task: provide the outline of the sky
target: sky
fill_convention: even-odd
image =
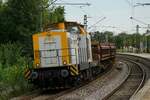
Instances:
[[[117,34],[121,32],[134,33],[136,32],[136,26],[138,23],[141,27],[145,27],[149,26],[147,24],[150,24],[150,6],[145,6],[131,7],[131,4],[130,6],[129,2],[134,5],[136,5],[136,3],[150,3],[150,0],[58,0],[57,3],[89,3],[92,5],[88,6],[77,6],[69,5],[65,6],[65,12],[66,20],[69,21],[76,21],[80,23],[83,23],[83,16],[86,14],[88,17],[88,25],[89,27],[93,25],[104,17],[106,17],[105,19],[101,21],[97,24],[89,29],[87,30],[90,31],[106,31],[106,30],[114,32],[116,34]],[[131,16],[135,17],[134,18],[143,22],[146,23],[146,25],[130,19]],[[139,29],[140,33],[144,33],[146,29],[142,28]]]

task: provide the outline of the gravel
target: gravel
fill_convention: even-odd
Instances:
[[[66,94],[66,93],[62,95],[53,94],[53,95],[51,94],[41,95],[34,97],[32,98],[32,97],[32,96],[29,98],[25,97],[26,99],[27,100],[31,100],[31,99],[34,100],[101,100],[109,94],[115,89],[127,78],[129,71],[129,70],[126,64],[124,63],[122,63],[118,62],[112,69],[112,70],[108,72],[104,75],[100,77],[86,85],[79,88]],[[25,100],[24,97],[21,99],[19,100]],[[16,100],[18,100],[17,98]]]
[[[117,70],[116,67],[118,67],[119,64],[115,64],[117,65],[112,69],[112,71],[105,75],[86,85],[76,90],[64,95],[57,98],[54,100],[101,100],[115,89],[127,78],[129,71],[127,65],[123,63],[122,66],[121,70]]]

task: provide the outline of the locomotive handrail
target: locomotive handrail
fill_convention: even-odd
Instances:
[[[56,51],[67,50],[72,49],[76,50],[76,48],[67,48],[63,49],[57,49],[45,50],[34,50],[41,53],[41,51]],[[52,56],[50,57],[45,57],[45,58],[58,57],[56,56]],[[68,56],[77,56],[75,55],[65,55]],[[61,56],[58,54],[59,57],[63,57],[65,56]],[[58,53],[58,52],[57,51],[57,53]]]
[[[73,49],[77,49],[75,48],[63,48],[61,49],[54,49],[44,50],[46,49],[42,50],[33,50],[36,51],[51,51],[62,50],[66,50]]]
[[[34,50],[35,52],[39,52],[39,56],[43,58],[52,58],[53,60],[53,58],[58,60],[57,64],[61,65],[60,64],[60,58],[70,57],[68,58],[71,59],[71,57],[74,57],[72,56],[76,57],[75,59],[77,60],[76,49],[77,48],[63,48],[61,49],[57,49],[43,50]],[[64,50],[68,50],[69,52],[70,49],[74,49],[75,51],[75,55],[63,55],[63,56],[58,53],[62,52]],[[41,55],[42,52],[43,51],[56,51],[56,54],[53,56],[43,56],[45,57],[41,56],[42,54]],[[50,63],[53,64],[55,63]],[[68,60],[70,61],[72,60]],[[76,62],[77,62],[77,61],[76,61]]]

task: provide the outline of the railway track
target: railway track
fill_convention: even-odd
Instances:
[[[127,65],[126,69],[129,69],[125,71],[127,72],[123,72],[124,67],[122,66],[123,69],[119,71],[116,68],[114,72],[109,69],[105,72],[100,74],[102,75],[98,76],[100,77],[102,76],[103,78],[97,80],[97,78],[93,80],[96,80],[91,82],[87,83],[74,88],[60,91],[49,91],[39,92],[41,93],[35,96],[31,94],[31,95],[23,97],[24,98],[12,99],[15,100],[54,100],[58,98],[58,100],[73,100],[71,99],[67,99],[68,96],[74,96],[71,98],[84,97],[76,100],[90,100],[94,97],[98,98],[100,99],[92,99],[95,100],[129,100],[131,96],[136,94],[138,91],[143,85],[148,78],[150,78],[149,74],[150,69],[148,67],[148,61],[143,61],[141,57],[141,59],[127,56],[127,57],[121,55],[116,58],[120,58],[116,61],[118,62],[120,61],[126,65]],[[111,90],[113,92],[105,93],[110,95],[104,96],[103,92],[111,91],[110,90],[110,84],[117,84],[113,81],[119,76],[123,81],[118,84],[122,84],[115,87],[112,85],[115,91]],[[116,74],[110,75],[107,73],[112,73],[112,72]],[[102,79],[106,79],[107,80],[106,82]],[[124,76],[122,76],[123,74],[121,73],[124,73]],[[98,87],[98,84],[102,84],[100,85]],[[117,74],[119,75],[114,75]],[[119,82],[118,80],[117,82]],[[102,97],[103,95],[103,99]],[[106,75],[107,74],[109,75]],[[129,77],[126,77],[127,76]]]
[[[150,71],[150,66],[149,68],[150,63],[150,59],[145,58],[137,56],[124,54],[119,54],[116,56],[121,57],[122,57],[132,61],[132,60],[139,63],[139,65],[140,63],[142,67],[143,65],[143,68],[146,72],[146,79],[144,80],[148,80],[150,77],[150,73],[149,75]]]
[[[128,64],[129,70],[130,68],[130,73],[127,78],[120,86],[120,87],[117,88],[113,91],[106,97],[103,99],[106,100],[104,99],[111,100],[129,100],[131,96],[135,95],[144,84],[146,79],[146,72],[142,64],[141,64],[137,62],[132,59],[132,60],[127,58],[123,58]]]
[[[68,89],[52,89],[40,90],[36,90],[33,92],[31,92],[26,95],[21,96],[19,97],[13,98],[10,100],[54,100],[54,99],[66,94],[76,90],[76,89],[80,89],[79,88],[86,85],[100,77],[104,76],[104,75],[109,73],[110,71],[111,73],[112,67],[111,65],[110,67],[109,67],[104,71],[97,76],[95,78],[88,81],[86,81],[82,83],[78,86]]]

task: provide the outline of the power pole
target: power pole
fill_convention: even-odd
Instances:
[[[136,25],[136,33],[139,34],[139,27],[140,29],[139,25]]]
[[[89,54],[88,50],[89,52],[88,40],[87,33],[86,34],[86,45],[87,55],[87,59],[88,61],[89,55],[87,54]],[[87,21],[88,23],[87,19],[87,15],[84,15],[84,28],[86,32],[87,32]]]
[[[138,53],[139,49],[138,44],[138,38],[137,40],[139,32],[139,27],[140,29],[139,25],[136,25],[136,48]]]
[[[84,28],[87,32],[87,21],[88,23],[87,19],[87,15],[84,15]]]
[[[138,48],[138,39],[137,39],[137,36],[139,34],[139,28],[143,28],[143,27],[139,27],[139,25],[136,25],[136,48],[137,48],[137,50],[139,50],[139,48]],[[150,24],[148,24],[144,22],[133,17],[130,17],[130,19],[134,20],[135,21],[140,23],[144,25],[147,25],[148,27],[146,27],[147,28],[149,29],[150,28]],[[145,28],[145,27],[144,28]]]
[[[41,10],[40,17],[40,30],[42,33],[43,29],[43,10]]]

